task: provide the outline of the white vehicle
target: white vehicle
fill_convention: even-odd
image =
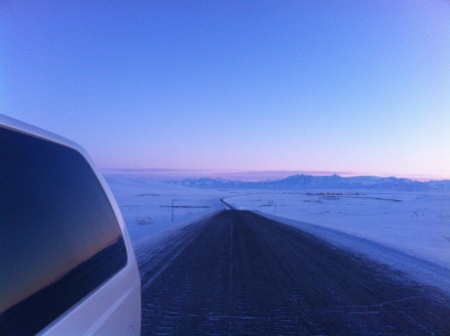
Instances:
[[[93,164],[82,148],[68,140],[0,114],[0,335],[139,335],[141,324],[141,296],[139,272],[129,237],[118,207],[102,175],[93,168]]]

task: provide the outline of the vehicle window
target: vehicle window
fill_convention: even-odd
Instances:
[[[119,225],[105,193],[90,166],[80,153],[69,147],[0,127],[0,334],[35,334],[114,274],[124,267],[127,261],[127,254]]]

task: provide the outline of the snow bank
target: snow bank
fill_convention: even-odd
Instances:
[[[224,194],[214,190],[207,191],[167,184],[163,182],[156,181],[143,177],[120,175],[107,175],[105,177],[114,195],[119,206],[136,252],[143,245],[154,245],[175,230],[184,226],[200,218],[224,208],[219,199]]]

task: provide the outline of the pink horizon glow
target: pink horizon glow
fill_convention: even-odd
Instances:
[[[273,180],[282,179],[294,175],[330,176],[335,174],[344,177],[367,176],[388,177],[405,178],[424,182],[434,180],[449,180],[449,177],[443,177],[414,174],[397,175],[393,174],[372,174],[340,171],[286,170],[223,170],[206,169],[204,170],[198,169],[171,169],[150,168],[146,169],[103,169],[102,171],[107,175],[129,175],[140,176],[162,181],[167,180],[177,180],[189,178],[220,178],[229,180],[254,181]]]

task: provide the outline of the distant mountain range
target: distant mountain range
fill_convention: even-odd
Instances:
[[[404,178],[365,176],[349,177],[342,177],[338,175],[323,176],[303,175],[294,175],[283,179],[252,182],[232,180],[206,178],[194,179],[186,179],[178,181],[171,181],[168,183],[189,187],[208,189],[254,189],[277,190],[290,190],[288,191],[319,189],[321,190],[328,189],[346,189],[359,190],[370,189],[400,191],[450,191],[450,180],[431,181],[423,182]]]

